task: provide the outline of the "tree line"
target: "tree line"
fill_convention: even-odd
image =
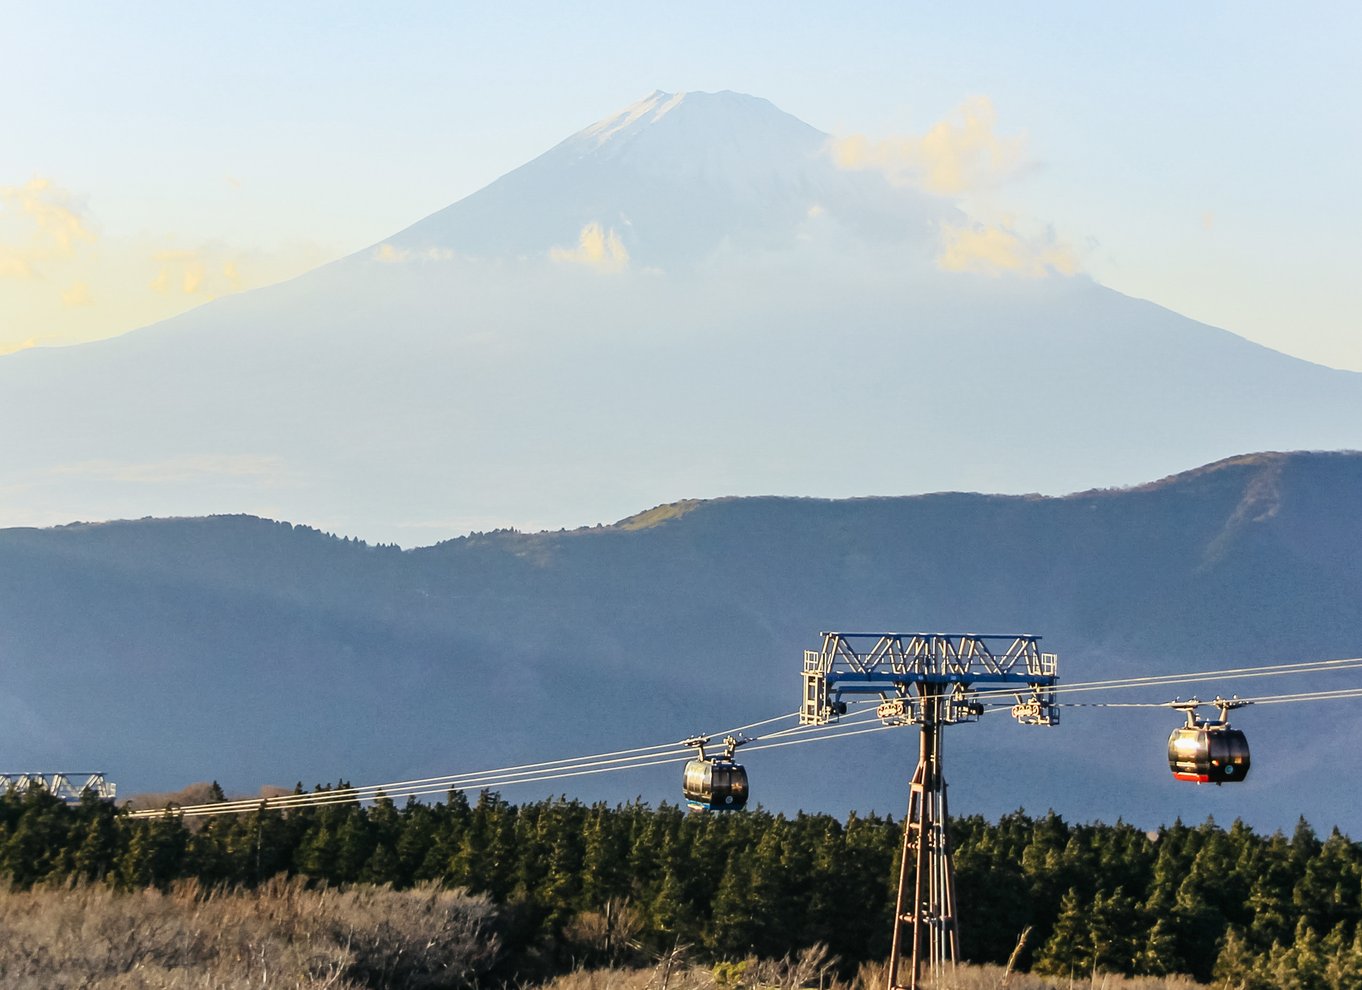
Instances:
[[[282,874],[329,884],[387,884],[399,889],[433,882],[485,895],[496,905],[498,937],[519,978],[542,976],[575,966],[637,962],[684,944],[714,961],[779,956],[821,942],[848,967],[888,956],[902,822],[883,816],[780,815],[762,811],[695,815],[673,805],[591,804],[560,798],[513,805],[491,792],[470,801],[457,791],[440,804],[342,801],[329,805],[188,820],[174,816],[137,820],[94,798],[72,807],[39,790],[0,796],[0,875],[19,888],[52,881],[86,880],[133,890],[193,877],[206,886],[258,885]],[[964,958],[1002,964],[1026,932],[1019,957],[1022,967],[1055,975],[1184,973],[1233,987],[1320,990],[1362,986],[1362,847],[1336,830],[1322,839],[1302,820],[1292,834],[1261,835],[1244,825],[1174,824],[1149,833],[1127,824],[1070,824],[1055,814],[1033,817],[1019,811],[994,822],[971,816],[951,821]]]

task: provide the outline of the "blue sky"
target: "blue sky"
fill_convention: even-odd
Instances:
[[[1316,4],[1302,11],[1263,3],[862,4],[578,4],[37,4],[0,2],[0,83],[6,96],[4,137],[0,142],[0,353],[28,344],[68,343],[122,332],[219,295],[275,280],[373,243],[489,182],[587,124],[656,90],[740,90],[760,95],[824,131],[882,139],[925,133],[980,98],[992,106],[997,134],[1024,147],[1022,167],[958,196],[971,214],[1051,233],[1074,252],[1083,271],[1109,285],[1310,360],[1362,371],[1355,238],[1362,216],[1354,188],[1362,167],[1362,61],[1355,56],[1362,16],[1351,4]]]

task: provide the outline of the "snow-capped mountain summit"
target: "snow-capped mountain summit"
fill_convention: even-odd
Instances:
[[[551,157],[570,152],[579,158],[595,155],[605,159],[632,156],[644,168],[655,168],[667,162],[690,166],[697,137],[709,146],[709,154],[721,153],[724,170],[750,171],[763,166],[787,164],[794,158],[820,155],[829,136],[781,110],[765,99],[729,91],[714,93],[668,93],[658,90],[617,114],[590,125],[548,152]],[[710,172],[717,179],[721,173]]]
[[[394,250],[432,257],[445,250],[471,256],[539,259],[577,245],[587,228],[597,229],[607,242],[613,235],[619,259],[644,267],[671,267],[703,261],[715,248],[764,249],[789,246],[813,217],[842,223],[862,231],[893,232],[895,237],[924,236],[929,218],[953,213],[946,205],[891,186],[878,174],[838,170],[830,152],[830,136],[782,111],[765,99],[732,92],[665,93],[658,91],[617,114],[598,121],[480,191],[423,220],[386,241]]]

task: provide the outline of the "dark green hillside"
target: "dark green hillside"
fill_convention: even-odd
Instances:
[[[729,499],[659,507],[611,526],[556,533],[493,532],[409,552],[341,540],[301,527],[244,517],[157,520],[0,532],[0,752],[13,768],[102,767],[127,790],[166,789],[215,775],[233,789],[334,779],[340,768],[361,784],[657,743],[790,711],[798,704],[800,656],[823,628],[1038,632],[1059,654],[1067,681],[1362,653],[1362,454],[1247,455],[1134,489],[1048,498],[954,494],[838,501],[769,498]],[[1347,760],[1362,720],[1346,702],[1329,708],[1263,707],[1241,714],[1254,746],[1254,777],[1238,788],[1194,788],[1169,780],[1161,751],[1171,722],[1166,713],[1072,708],[1056,730],[1022,730],[998,716],[947,734],[953,809],[997,815],[1017,806],[1150,824],[1214,814],[1278,828],[1305,812],[1312,820],[1361,827]],[[913,740],[891,732],[854,741],[753,754],[756,799],[776,809],[900,811]],[[669,798],[676,784],[668,768],[572,784],[584,799]],[[1360,679],[1339,673],[1330,680],[1207,685],[1243,693],[1346,686]],[[1128,700],[1169,700],[1173,691]]]

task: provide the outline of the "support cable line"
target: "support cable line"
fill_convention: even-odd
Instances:
[[[367,800],[381,792],[385,795],[429,794],[522,782],[533,782],[548,773],[614,764],[624,764],[613,769],[628,769],[636,765],[647,766],[656,764],[642,761],[663,755],[663,751],[678,749],[678,743],[670,742],[586,756],[538,762],[497,769],[392,782],[326,791],[282,795],[265,799],[255,798],[201,805],[184,806],[182,810],[213,808],[222,813],[258,810],[263,799],[271,808],[313,803],[312,799],[319,795],[343,793],[346,800]],[[725,730],[731,734],[792,718],[796,713],[788,713]],[[134,817],[148,817],[163,814],[161,809],[149,809],[132,813]]]
[[[1256,697],[1240,698],[1236,695],[1233,700],[1244,704],[1261,705],[1355,699],[1362,698],[1362,687],[1354,687],[1331,690],[1279,695],[1265,695]],[[1055,707],[1070,708],[1117,708],[1168,709],[1177,706],[1178,702],[1081,702],[1057,703]],[[990,703],[987,708],[1002,709],[1009,706],[998,703]]]
[[[1179,685],[1222,680],[1295,675],[1347,670],[1362,667],[1362,658],[1344,658],[1329,660],[1232,668],[1209,671],[1153,675],[1066,684],[1060,690],[1067,694],[1120,689]],[[975,697],[982,700],[989,697],[1014,694],[1016,689],[999,688],[975,691]]]
[[[372,801],[382,798],[415,798],[466,790],[492,790],[513,784],[538,783],[646,767],[663,767],[670,764],[686,763],[691,756],[668,756],[658,760],[649,760],[617,767],[602,767],[541,774],[532,778],[520,778],[451,786],[423,786],[389,791],[382,787],[348,788],[284,796],[298,800],[280,804],[278,798],[258,798],[233,803],[240,806],[228,806],[221,802],[210,805],[195,805],[174,809],[170,813],[186,818],[209,817],[219,814],[238,814],[268,810],[287,810]],[[864,729],[845,731],[824,731],[812,737],[789,739],[757,746],[750,746],[749,750],[770,749],[841,738],[845,735],[859,735],[899,728],[894,724],[877,724]],[[152,818],[166,816],[163,809],[131,813],[134,818]],[[828,726],[828,729],[842,729],[842,726]]]
[[[1330,700],[1342,700],[1354,698],[1362,698],[1362,688],[1354,688],[1293,695],[1268,696],[1254,699],[1244,699],[1249,703],[1257,705],[1266,705],[1286,703],[1323,701]]]
[[[253,799],[188,806],[171,809],[169,814],[187,818],[246,813],[267,810],[283,810],[376,800],[380,798],[420,797],[447,793],[454,790],[489,789],[521,783],[539,783],[562,779],[686,762],[689,755],[674,756],[655,753],[623,765],[594,766],[591,761],[567,767],[554,767],[536,774],[484,779],[462,784],[419,782],[409,785],[374,785],[361,788],[343,788],[275,798]],[[833,724],[814,735],[755,744],[749,750],[767,749],[827,740],[896,728],[896,725],[877,725],[861,728]],[[167,815],[166,809],[150,809],[131,813],[132,818],[158,818]]]
[[[371,801],[378,798],[421,797],[455,791],[502,787],[520,783],[539,783],[581,776],[685,762],[689,757],[671,755],[657,750],[676,750],[681,747],[673,743],[616,752],[633,753],[637,756],[606,759],[553,760],[495,771],[490,771],[356,787],[335,788],[303,794],[287,794],[272,798],[249,798],[172,808],[172,813],[190,817],[247,813],[267,809],[311,808],[332,803]],[[853,722],[853,731],[846,731],[847,725],[830,724],[821,731],[816,738],[796,738],[756,745],[751,749],[769,749],[806,742],[891,728],[894,726],[874,726],[869,730],[856,728]],[[162,817],[166,809],[149,809],[131,813],[132,818]],[[740,727],[749,729],[792,717],[781,715]]]

